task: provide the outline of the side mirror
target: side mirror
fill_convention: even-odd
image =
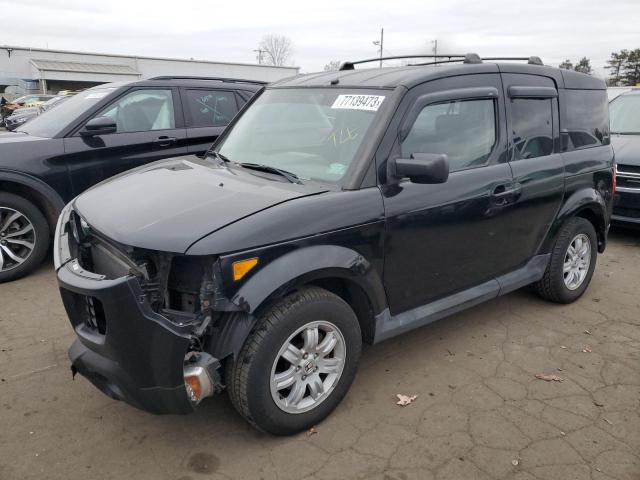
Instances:
[[[115,133],[117,130],[117,126],[115,120],[111,118],[106,116],[97,117],[90,120],[86,123],[84,127],[79,133],[82,136],[90,137],[91,136],[101,135]]]
[[[449,173],[449,166],[447,154],[413,153],[410,158],[399,158],[391,160],[391,174],[398,179],[408,177],[411,182],[421,184],[432,184],[443,183],[447,181]]]

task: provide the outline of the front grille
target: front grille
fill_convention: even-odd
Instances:
[[[613,214],[616,215],[628,218],[640,218],[640,209],[627,208],[621,207],[615,207],[613,210]]]
[[[640,166],[626,165],[617,165],[616,170],[616,184],[620,189],[629,190],[636,190],[640,193]]]
[[[633,173],[640,174],[640,166],[631,165],[619,164],[617,166],[618,173]]]
[[[627,188],[640,190],[640,176],[637,178],[631,178],[618,174],[617,179],[617,187]]]
[[[86,327],[102,335],[106,335],[106,320],[102,303],[97,298],[89,296],[84,296],[84,303],[83,322]]]

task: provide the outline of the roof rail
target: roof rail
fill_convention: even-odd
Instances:
[[[340,65],[339,70],[354,70],[354,66],[358,64],[376,62],[387,60],[405,59],[420,58],[437,58],[450,59],[457,58],[464,59],[465,55],[461,55],[451,54],[449,55],[417,54],[415,55],[406,55],[392,56],[380,57],[350,62],[344,62]]]
[[[386,60],[418,58],[432,58],[435,60],[428,62],[424,62],[409,64],[409,66],[415,66],[434,65],[444,63],[452,63],[479,64],[485,61],[498,61],[502,60],[511,61],[527,61],[528,64],[535,65],[544,65],[539,56],[521,57],[487,57],[481,58],[477,53],[468,53],[464,55],[453,54],[449,55],[408,55],[384,57],[342,63],[339,70],[354,70],[354,65],[359,64]]]
[[[492,61],[499,61],[503,60],[510,61],[527,61],[528,64],[535,65],[544,65],[540,57],[536,56],[532,56],[528,57],[489,57],[483,58],[483,60]]]
[[[146,79],[147,80],[208,80],[224,82],[235,83],[246,83],[264,85],[268,84],[269,82],[254,80],[232,78],[218,77],[212,77],[190,76],[177,76],[171,75],[169,76],[159,76]]]

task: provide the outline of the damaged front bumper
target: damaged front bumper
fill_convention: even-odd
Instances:
[[[206,353],[192,351],[194,324],[176,322],[153,310],[139,278],[132,274],[113,278],[87,271],[73,254],[73,239],[66,226],[70,212],[66,210],[60,218],[55,240],[54,253],[58,282],[64,306],[77,337],[69,351],[72,371],[85,377],[106,395],[146,411],[157,414],[184,414],[192,411],[203,397],[195,398],[192,385],[204,386],[205,394],[210,395],[219,386],[218,361]],[[200,375],[200,384],[194,375]]]
[[[189,333],[186,328],[180,328],[154,312],[148,309],[141,289],[135,277],[126,277],[116,280],[90,279],[76,262],[72,261],[61,267],[57,274],[63,302],[73,327],[78,337],[69,350],[69,355],[73,371],[81,374],[107,395],[153,413],[189,413],[194,407],[188,396],[184,380],[183,364],[190,344]]]

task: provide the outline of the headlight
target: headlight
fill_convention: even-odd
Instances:
[[[71,231],[74,238],[77,244],[82,244],[90,233],[90,228],[87,222],[79,215],[75,211],[71,213],[70,221]]]
[[[54,267],[56,272],[62,264],[65,263],[71,259],[68,242],[66,238],[65,226],[69,220],[69,217],[72,211],[72,202],[69,202],[62,210],[58,220],[54,237],[54,246],[53,250],[54,258]]]
[[[29,119],[26,117],[17,117],[11,118],[11,117],[7,120],[11,123],[15,125],[19,125],[24,123]]]

